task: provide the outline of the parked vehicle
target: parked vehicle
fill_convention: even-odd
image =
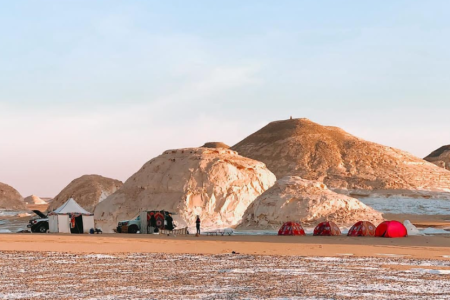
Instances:
[[[136,233],[141,230],[141,225],[140,216],[138,216],[134,219],[132,220],[127,220],[118,222],[117,231],[117,233]]]
[[[141,219],[139,214],[135,219],[129,220],[119,221],[116,229],[117,233],[132,233],[134,234],[141,230]],[[162,229],[166,229],[173,230],[174,225],[172,222],[172,228],[167,228],[167,221],[169,217],[169,214],[174,214],[163,210],[161,211],[149,211],[147,212],[149,216],[153,214],[156,216],[156,221],[155,219],[157,230]]]
[[[49,228],[49,220],[47,215],[38,210],[33,210],[33,211],[37,216],[29,221],[29,224],[27,224],[27,228],[30,228],[31,232],[42,233],[46,233]]]

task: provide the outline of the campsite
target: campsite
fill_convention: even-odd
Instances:
[[[0,299],[25,300],[170,300],[450,300],[450,0],[413,1],[199,0],[95,0],[60,1],[3,0],[0,11]]]

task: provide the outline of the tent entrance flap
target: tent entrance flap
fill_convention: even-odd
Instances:
[[[82,215],[77,215],[79,216],[72,216],[71,219],[71,226],[70,230],[72,234],[81,234],[84,232],[83,227],[83,219]]]

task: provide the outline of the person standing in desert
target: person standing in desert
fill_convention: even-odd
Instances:
[[[200,234],[200,227],[201,221],[199,215],[197,215],[196,224],[197,234],[201,235]]]

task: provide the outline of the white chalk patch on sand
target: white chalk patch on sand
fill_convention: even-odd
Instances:
[[[450,232],[444,229],[435,228],[427,227],[429,228],[422,229],[421,232],[427,235],[438,234],[450,234]]]
[[[355,254],[349,253],[337,253],[337,255],[342,256],[352,256]]]
[[[88,258],[105,259],[113,259],[117,258],[115,256],[100,254],[89,254],[91,255],[86,255],[83,257]]]
[[[428,269],[417,268],[415,269],[410,269],[409,272],[430,273],[429,274],[449,275],[450,275],[450,270],[446,270]]]
[[[360,198],[359,200],[365,204],[375,209],[384,213],[401,214],[435,215],[442,215],[450,214],[450,201],[446,200],[438,199],[422,199],[401,197],[397,197],[370,197]]]
[[[381,253],[376,253],[376,255],[386,256],[391,257],[400,257],[409,256],[411,255],[397,254]]]

